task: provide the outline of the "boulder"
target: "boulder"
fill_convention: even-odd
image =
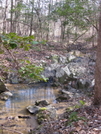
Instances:
[[[56,111],[55,107],[54,107],[50,105],[49,104],[46,108],[46,109],[50,114],[50,118],[55,119],[57,115],[56,116]]]
[[[58,97],[56,99],[57,102],[67,102],[70,98],[69,99],[68,95],[60,94],[62,95],[58,95]]]
[[[88,90],[87,91],[91,93],[94,93],[92,92],[94,89],[95,83],[95,79],[93,79],[90,84],[90,86]]]
[[[69,98],[72,98],[74,94],[75,93],[68,91],[64,90],[60,91],[63,93],[61,94],[68,95]]]
[[[1,79],[0,80],[0,93],[7,91],[9,91]]]
[[[94,52],[90,54],[89,59],[94,62],[96,61],[96,53]]]
[[[91,82],[91,87],[94,87],[95,83],[95,79],[94,78]]]
[[[9,97],[12,97],[13,95],[11,92],[7,91],[2,93],[0,94],[2,94]]]
[[[78,89],[86,89],[86,90],[91,86],[91,82],[89,80],[85,79],[76,79],[78,80],[74,82],[76,83],[72,84],[72,86],[73,88]]]
[[[13,96],[13,94],[11,92],[7,91],[3,92],[0,94],[0,99],[3,100],[8,100],[8,98]]]
[[[61,54],[59,58],[59,56],[56,56],[58,60],[58,62],[54,62],[54,63],[47,66],[45,68],[44,72],[42,73],[45,77],[49,78],[52,77],[54,79],[55,85],[67,84],[71,81],[72,83],[72,81],[76,81],[76,84],[74,84],[75,86],[73,87],[77,89],[81,88],[83,89],[87,87],[88,89],[89,85],[89,82],[86,82],[90,79],[91,81],[94,75],[94,71],[93,67],[92,70],[90,67],[94,66],[95,62],[90,62],[91,59],[87,56],[83,57],[83,54],[79,51],[72,51],[68,53],[67,56],[62,56]],[[83,78],[86,79],[88,78],[88,80],[84,81],[86,80],[80,80],[81,79]],[[89,64],[92,64],[92,66],[89,66]],[[79,79],[80,81],[79,83]]]
[[[49,102],[46,100],[38,100],[40,101],[35,101],[35,105],[37,106],[44,107],[49,105]]]
[[[71,97],[66,93],[62,90],[61,90],[57,96],[56,100],[59,102],[61,102],[68,101]]]
[[[72,86],[68,84],[67,88],[64,90],[69,91],[73,93],[79,93],[81,91],[76,89],[77,88],[70,87]]]
[[[61,84],[65,83],[66,81],[67,83],[68,78],[71,77],[71,73],[68,67],[69,66],[64,66],[66,67],[60,67],[56,69],[56,77]]]
[[[69,69],[71,73],[71,75],[73,78],[77,78],[77,79],[86,75],[84,74],[87,74],[87,69],[83,64],[79,64],[72,62],[73,63],[69,63],[68,66]]]
[[[83,55],[80,51],[76,50],[75,49],[74,54],[75,56],[80,57],[82,55]]]
[[[57,117],[56,114],[56,109],[50,105],[49,106],[40,108],[40,110],[36,115],[38,123],[40,124],[45,121],[50,121],[48,120],[55,119]]]
[[[39,106],[31,105],[27,107],[27,110],[32,114],[37,114],[39,112],[40,108]]]
[[[59,58],[59,63],[61,64],[62,63],[63,64],[68,63],[67,58],[67,57],[61,55]]]
[[[48,120],[49,121],[51,119],[55,119],[57,117],[56,114],[56,109],[52,106],[51,105],[44,107],[40,107],[35,105],[31,105],[27,107],[27,109],[31,114],[35,114],[36,117],[39,124],[40,124],[44,121]]]
[[[49,67],[50,68],[46,68],[42,74],[42,75],[46,77],[46,78],[55,77],[55,70],[53,70]]]
[[[77,57],[72,53],[68,53],[67,56],[67,61],[69,62],[75,59]]]
[[[40,60],[40,66],[45,67],[46,65],[46,61],[44,60]]]
[[[59,56],[55,54],[51,56],[51,58],[53,62],[54,63],[58,63],[59,61]]]
[[[73,91],[62,90],[62,93],[68,95],[70,97],[68,98],[72,98],[71,99],[75,97],[75,98],[80,97],[80,93],[77,93]]]

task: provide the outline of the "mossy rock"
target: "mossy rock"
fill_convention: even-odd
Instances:
[[[42,111],[39,111],[36,115],[38,123],[40,124],[49,119],[50,118],[49,114],[50,113],[45,110],[40,110]]]
[[[37,120],[39,124],[43,123],[43,122],[48,120],[48,121],[52,119],[55,119],[56,117],[56,109],[55,108],[51,106],[46,106],[48,107],[41,107],[38,113],[36,114]]]

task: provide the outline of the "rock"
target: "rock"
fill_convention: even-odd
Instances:
[[[91,82],[91,87],[94,87],[95,83],[95,79],[94,78]]]
[[[89,80],[82,79],[78,79],[76,83],[76,89],[88,89],[90,87],[90,83]]]
[[[10,84],[18,84],[19,82],[18,78],[16,73],[9,73],[8,78]]]
[[[68,84],[66,92],[67,91],[71,91],[69,92],[76,93],[80,91],[74,88],[69,85]]]
[[[89,66],[95,66],[95,62],[91,61],[89,62]]]
[[[61,90],[58,95],[56,99],[59,103],[60,102],[68,101],[71,97],[66,93],[62,90]]]
[[[80,51],[76,50],[75,49],[74,54],[75,56],[80,57],[82,54]]]
[[[57,98],[56,99],[57,101],[62,102],[67,101],[71,99],[80,97],[81,95],[80,91],[69,86],[68,85],[68,89],[66,89],[60,90],[60,91]]]
[[[6,91],[6,92],[1,93],[1,95],[6,95],[4,96],[12,97],[14,95],[10,92]]]
[[[40,60],[40,65],[44,67],[45,65],[46,67],[46,61],[44,60]]]
[[[71,77],[71,73],[68,67],[69,66],[64,66],[66,67],[60,67],[56,69],[56,77],[61,84],[65,83],[66,81],[67,83],[68,78]]]
[[[9,91],[1,79],[0,80],[0,93],[7,91]]]
[[[38,100],[40,101],[35,101],[35,105],[37,106],[44,107],[49,105],[49,102],[46,100]]]
[[[83,55],[80,51],[72,51],[68,53],[67,56],[62,56],[61,54],[60,58],[58,55],[54,55],[58,58],[55,59],[58,59],[56,63],[55,61],[54,64],[50,64],[49,66],[46,66],[44,72],[41,74],[43,75],[47,78],[53,77],[55,82],[55,85],[68,84],[69,81],[75,81],[79,79],[85,78],[89,80],[90,77],[92,79],[94,75],[94,71],[93,68],[91,69],[90,67],[93,67],[95,63],[91,65],[93,66],[88,66],[89,64],[90,59],[89,56],[87,56],[83,57]],[[82,88],[85,88],[86,85],[86,88],[89,84],[89,81],[88,83],[83,81],[83,84],[81,81],[82,85]],[[76,85],[73,87],[77,89],[81,86],[79,82],[75,82],[77,83],[73,85]],[[82,57],[80,57],[81,55]],[[77,85],[78,83],[78,87]]]
[[[57,63],[53,63],[55,64],[50,64],[50,66],[48,68],[50,67],[50,70],[55,70],[59,67],[61,67],[61,65]]]
[[[43,73],[41,74],[47,78],[54,77],[55,77],[55,70],[50,70],[52,69],[49,68],[45,69]]]
[[[60,102],[64,102],[69,100],[68,99],[67,96],[62,95],[58,95],[58,98],[57,96],[56,101]],[[69,99],[70,99],[70,98],[69,97]]]
[[[68,95],[69,98],[73,98],[73,94],[74,96],[73,92],[68,91],[64,90],[60,91],[63,93],[61,94]]]
[[[75,58],[72,62],[79,63],[81,63],[83,59],[83,57],[79,57]]]
[[[74,78],[79,78],[85,76],[86,73],[87,75],[87,68],[82,64],[81,63],[79,64],[72,62],[73,63],[69,63],[68,66],[69,69],[71,73],[71,76]]]
[[[67,61],[69,61],[69,62],[75,59],[76,57],[76,56],[70,53],[68,53],[67,56]]]
[[[94,92],[92,92],[94,89],[95,83],[95,79],[93,79],[90,84],[90,86],[87,91],[92,94]]]
[[[42,72],[42,76],[43,75],[47,78],[53,77],[53,80],[55,78],[56,74],[56,69],[60,67],[61,65],[57,63],[53,63],[55,64],[50,64],[50,65],[45,67],[44,71]]]
[[[93,52],[90,56],[89,59],[94,62],[96,61],[96,53]]]
[[[50,105],[48,106],[44,108],[43,107],[39,109],[41,110],[36,114],[36,115],[38,123],[41,124],[43,122],[48,120],[49,121],[51,119],[55,119],[56,117],[56,109]],[[43,109],[45,110],[42,110]]]
[[[66,57],[61,55],[59,58],[59,63],[62,64],[60,63],[64,64],[67,63],[67,58]]]
[[[49,56],[45,56],[46,59],[51,59],[51,57]]]
[[[53,119],[57,118],[56,117],[56,111],[55,107],[53,107],[50,105],[46,107],[46,110],[50,112],[50,117]]]
[[[0,95],[0,99],[4,101],[8,100],[8,98],[9,97],[5,96]]]
[[[67,86],[69,90],[69,87],[72,92],[72,88],[77,90],[76,91],[76,92],[87,91],[92,87],[91,85],[91,81],[87,79],[78,79],[76,80],[71,82],[70,87],[69,85]],[[80,89],[81,89],[81,90],[80,91]],[[82,91],[82,89],[83,89],[83,90]]]
[[[50,112],[50,116],[51,118],[55,118],[56,116],[56,109],[50,105],[45,107],[40,107],[35,105],[31,105],[27,107],[27,110],[32,114],[37,114],[41,111],[46,111]]]
[[[59,56],[55,54],[51,56],[51,58],[54,63],[58,63],[59,61]]]
[[[14,95],[10,92],[8,91],[4,91],[6,92],[2,92],[0,95],[0,99],[2,100],[6,100],[4,101],[8,100],[9,96],[10,97]]]
[[[40,108],[39,106],[31,105],[27,107],[27,110],[32,114],[37,114],[39,112]]]

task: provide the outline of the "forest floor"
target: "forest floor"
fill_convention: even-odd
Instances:
[[[57,113],[59,116],[60,117],[55,120],[51,120],[47,122],[44,122],[41,126],[41,128],[40,133],[38,129],[33,128],[33,126],[31,126],[32,122],[30,125],[27,125],[30,119],[19,119],[17,115],[17,117],[4,117],[4,121],[2,121],[3,117],[1,118],[0,119],[0,133],[3,134],[48,134],[101,134],[101,107],[96,107],[92,105],[93,95],[91,96],[89,96],[85,94],[84,94],[79,98],[76,99],[78,100],[73,99],[72,102],[63,102],[55,104],[52,105],[57,109]],[[33,63],[35,63],[40,64],[40,60],[44,60],[48,63],[52,62],[44,57],[49,56],[53,54],[61,55],[65,55],[68,51],[75,50],[79,50],[85,54],[88,53],[92,53],[92,54],[96,52],[96,47],[88,46],[85,44],[78,43],[77,45],[65,46],[61,43],[51,43],[51,42],[46,45],[37,45],[35,46],[29,51],[18,50],[14,51],[13,52],[17,60],[25,59],[30,61]],[[0,62],[7,67],[11,67],[11,69],[13,65],[11,61],[12,61],[12,59],[7,53],[5,54],[1,54],[0,57]],[[66,112],[66,108],[69,107],[75,107],[79,101],[79,100],[83,100],[85,103],[85,105],[79,108],[75,108],[71,111],[68,112],[68,109]],[[5,72],[1,71],[1,75],[5,75],[3,73]],[[27,124],[26,123],[21,124],[21,122],[27,122]],[[26,130],[22,130],[21,126],[25,129]],[[31,119],[32,121],[34,120],[32,119]],[[19,125],[20,123],[20,127]]]
[[[18,63],[20,67],[21,66],[23,62],[24,59],[25,61],[25,59],[30,61],[31,63],[40,64],[40,62],[44,60],[46,63],[50,63],[52,61],[49,59],[45,57],[50,56],[51,56],[55,54],[58,55],[63,55],[65,56],[69,51],[78,50],[85,54],[88,53],[94,53],[96,49],[96,47],[92,47],[92,45],[88,45],[85,43],[80,43],[80,42],[76,44],[63,45],[62,43],[50,42],[46,44],[39,44],[32,46],[32,48],[28,51],[26,51],[22,49],[18,49],[10,50],[12,54]],[[0,66],[2,67],[3,65],[4,69],[11,68],[11,71],[13,67],[14,69],[14,63],[12,58],[10,54],[9,56],[9,52],[8,54],[6,50],[4,54],[0,54],[0,64],[1,62]],[[2,76],[2,72],[1,70],[1,74]]]

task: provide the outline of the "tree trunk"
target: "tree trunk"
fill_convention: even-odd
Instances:
[[[6,33],[6,21],[7,17],[6,19],[7,15],[7,11],[8,5],[8,0],[6,0],[5,7],[4,15],[3,22],[3,33]]]
[[[34,5],[34,0],[32,1],[32,5],[31,14],[30,27],[30,31],[29,36],[33,35],[32,34],[32,33],[33,27],[32,29],[33,25],[33,19],[34,15],[33,17]]]
[[[10,20],[11,18],[10,23],[10,32],[13,32],[13,0],[11,0],[11,16]]]
[[[101,12],[100,10],[99,24],[98,38],[97,53],[96,67],[94,68],[96,69],[95,72],[95,88],[93,89],[95,90],[94,94],[95,92],[94,97],[94,102],[93,100],[94,105],[101,105]]]

